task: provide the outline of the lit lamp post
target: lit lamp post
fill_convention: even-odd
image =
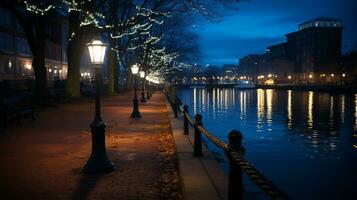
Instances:
[[[133,111],[131,115],[131,118],[141,118],[141,115],[139,111],[139,108],[137,96],[137,76],[139,69],[139,68],[135,63],[131,68],[132,73],[134,77],[133,76],[134,86],[134,92],[133,107]]]
[[[101,72],[100,70],[103,64],[106,49],[106,45],[99,40],[94,40],[88,44],[88,48],[91,62],[95,71],[96,92],[95,105],[95,112],[94,121],[90,124],[91,129],[92,139],[92,150],[91,155],[83,169],[83,172],[90,174],[107,173],[114,170],[114,166],[107,155],[105,145],[105,133],[106,123],[102,120],[101,116],[100,105],[100,88]]]
[[[141,87],[142,85],[141,91],[142,89],[141,94],[142,98],[141,96],[141,102],[144,103],[146,102],[145,93],[145,72],[143,71],[139,71],[139,74],[142,82]]]

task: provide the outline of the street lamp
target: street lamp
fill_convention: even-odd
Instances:
[[[141,98],[141,102],[144,103],[146,102],[145,95],[145,90],[144,92],[145,88],[145,72],[143,71],[139,71],[139,74],[142,82],[141,86],[142,86],[141,90],[142,89],[141,93],[142,97]]]
[[[100,105],[100,95],[101,69],[104,59],[106,49],[106,45],[99,40],[94,40],[88,44],[87,43],[92,66],[95,71],[96,93],[95,102],[95,113],[94,120],[90,125],[92,137],[92,150],[91,155],[83,169],[83,173],[91,174],[106,173],[110,172],[114,170],[114,166],[107,155],[105,145],[105,133],[106,123],[102,120],[101,116]]]
[[[132,73],[134,77],[133,76],[134,86],[134,92],[133,107],[133,111],[131,115],[131,118],[141,118],[141,115],[139,111],[139,108],[137,96],[137,76],[139,69],[138,65],[136,64],[134,64],[131,68]]]

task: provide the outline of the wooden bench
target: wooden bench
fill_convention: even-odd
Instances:
[[[6,97],[1,101],[0,110],[0,115],[3,121],[3,127],[6,128],[8,123],[8,121],[15,119],[16,119],[17,123],[20,124],[23,117],[30,116],[32,117],[32,120],[35,120],[34,111],[34,107],[33,107],[31,95],[26,94],[22,94],[16,96]]]

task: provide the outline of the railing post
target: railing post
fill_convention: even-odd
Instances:
[[[187,120],[186,114],[188,114],[188,105],[184,105],[183,108],[184,122],[184,135],[188,135],[189,131],[188,118]]]
[[[198,128],[198,126],[202,126],[202,116],[200,114],[196,114],[195,116],[194,133],[194,157],[198,157],[202,156],[202,146],[201,137],[201,133]]]
[[[242,172],[241,167],[231,161],[230,152],[235,152],[244,153],[244,147],[242,147],[243,134],[239,131],[235,130],[231,130],[228,135],[229,145],[229,151],[227,152],[230,164],[229,173],[229,178],[228,199],[231,200],[242,200],[243,198],[243,183]]]

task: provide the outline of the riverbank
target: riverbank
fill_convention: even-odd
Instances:
[[[253,87],[241,87],[241,88],[235,84],[218,84],[212,85],[200,84],[188,85],[190,84],[186,85],[173,85],[177,88],[181,89],[198,88],[205,88],[209,89],[218,88],[228,88],[249,89],[275,89],[288,90],[305,91],[309,91],[324,92],[329,93],[350,94],[356,94],[357,92],[357,85],[350,85],[346,86],[342,85],[297,85],[289,84],[267,85],[256,85]]]
[[[342,86],[336,85],[291,85],[285,84],[287,85],[256,85],[256,88],[265,89],[276,89],[287,90],[306,91],[310,91],[323,92],[330,93],[349,94],[356,94],[357,92],[357,86],[346,86],[340,85]]]
[[[140,104],[140,111],[143,118],[135,121],[129,117],[132,110],[132,94],[126,94],[102,98],[102,118],[107,123],[106,134],[106,145],[108,154],[117,169],[113,172],[101,175],[83,175],[81,170],[90,155],[91,147],[91,136],[89,125],[93,119],[94,104],[92,99],[84,100],[80,102],[52,107],[36,113],[36,121],[24,120],[21,125],[11,124],[9,129],[0,132],[0,199],[182,199],[182,191],[179,176],[177,154],[172,134],[164,97],[161,93],[156,93],[146,104]]]

